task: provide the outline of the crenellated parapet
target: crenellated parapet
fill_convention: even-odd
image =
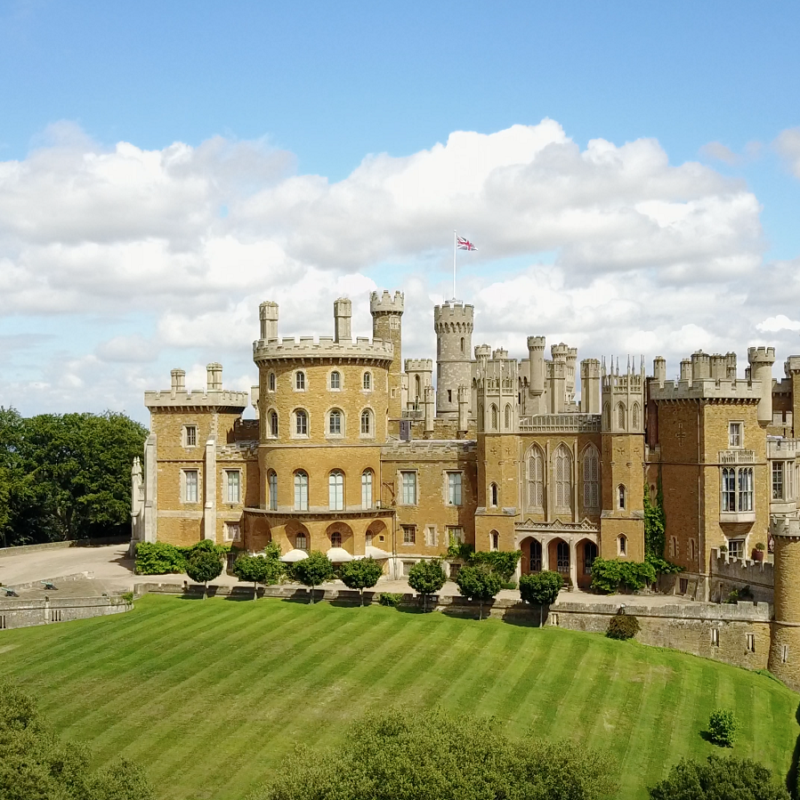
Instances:
[[[344,340],[336,341],[335,337],[310,337],[291,338],[285,337],[279,340],[258,340],[253,343],[253,358],[256,363],[280,361],[339,359],[370,363],[390,363],[394,357],[394,347],[392,342],[379,339],[370,339],[366,337],[358,337],[354,340]]]
[[[207,365],[207,384],[204,390],[187,391],[185,384],[185,370],[173,369],[171,373],[171,386],[169,390],[145,391],[145,405],[149,410],[176,409],[183,408],[197,410],[204,409],[240,413],[249,406],[249,392],[225,390],[222,385],[222,365],[216,362]]]
[[[452,333],[472,333],[474,324],[474,306],[453,301],[446,301],[442,305],[434,307],[434,327],[437,334]]]
[[[388,290],[383,290],[382,294],[374,290],[370,296],[370,313],[374,316],[380,314],[395,314],[402,315],[404,311],[404,294],[396,290],[393,296]]]
[[[665,381],[663,387],[653,383],[650,388],[650,398],[657,401],[689,401],[708,400],[733,402],[758,403],[761,399],[762,390],[760,381],[732,380],[721,380],[705,379],[697,381],[693,380]]]

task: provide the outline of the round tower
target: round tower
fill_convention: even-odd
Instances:
[[[449,418],[458,418],[458,389],[460,385],[470,386],[472,374],[471,355],[472,350],[471,339],[474,321],[474,306],[447,300],[442,306],[434,306],[434,328],[437,335],[437,395],[436,400],[437,416]]]
[[[775,347],[749,347],[748,352],[748,361],[750,365],[750,376],[752,380],[761,382],[761,399],[758,405],[757,414],[758,421],[761,426],[766,426],[772,423],[772,366],[775,360]]]
[[[795,691],[800,690],[800,583],[797,579],[800,574],[800,519],[780,517],[773,520],[770,530],[774,540],[774,609],[768,667],[771,672]]]
[[[394,356],[389,369],[389,398],[388,411],[390,419],[399,420],[402,415],[402,335],[401,320],[404,309],[404,296],[402,292],[396,291],[393,296],[386,289],[381,294],[372,291],[370,299],[370,310],[373,320],[373,338],[391,342],[394,348]]]

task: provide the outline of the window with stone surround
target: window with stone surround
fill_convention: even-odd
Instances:
[[[417,501],[417,473],[414,471],[401,471],[401,499],[402,505],[416,505]]]
[[[405,545],[411,545],[415,544],[416,536],[416,527],[411,525],[402,525],[403,543]]]
[[[199,500],[199,474],[198,470],[183,470],[183,500],[187,503],[197,503]]]
[[[362,509],[366,510],[373,507],[373,480],[374,474],[371,469],[368,469],[363,472],[361,477],[362,497]]]
[[[240,541],[241,537],[241,530],[240,523],[236,522],[224,522],[224,539],[227,541]]]
[[[556,450],[553,459],[553,466],[555,481],[555,511],[563,513],[571,513],[572,507],[572,461],[570,453],[566,446],[562,444]]]
[[[744,539],[729,539],[727,542],[728,552],[729,558],[734,558],[741,559],[744,555]]]
[[[270,437],[277,438],[279,433],[278,418],[277,411],[273,410],[269,412],[269,427]]]
[[[341,375],[336,369],[330,373],[330,390],[341,390]]]
[[[496,531],[490,531],[490,551],[499,551],[499,533]]]
[[[619,535],[617,540],[618,546],[618,555],[623,556],[627,556],[627,537],[623,534]]]
[[[536,511],[543,511],[544,507],[544,478],[545,474],[544,465],[544,455],[540,447],[534,444],[528,452],[527,462],[528,502],[529,509]]]
[[[339,409],[330,410],[329,417],[328,433],[332,436],[341,436],[343,432],[343,414]]]
[[[624,485],[620,485],[617,488],[618,510],[626,510],[626,490]]]
[[[619,430],[625,430],[627,426],[626,425],[626,408],[624,404],[620,402],[617,406],[617,422]]]
[[[308,474],[304,471],[299,471],[294,474],[294,509],[298,511],[308,511]]]
[[[513,411],[511,405],[507,404],[505,408],[505,430],[511,430],[513,425]]]
[[[360,421],[360,431],[362,436],[372,436],[373,434],[372,413],[370,409],[364,409],[361,414]]]
[[[739,421],[734,422],[729,422],[729,448],[739,448],[743,447],[743,423]]]
[[[197,444],[197,425],[184,425],[183,431],[184,447],[195,447]]]
[[[465,541],[464,532],[462,526],[447,526],[446,531],[447,532],[448,544],[456,543],[462,545]]]
[[[241,502],[241,471],[237,469],[233,470],[225,470],[226,488],[226,503],[237,504]]]
[[[497,507],[499,504],[499,494],[498,487],[496,483],[492,483],[490,486],[490,507]]]
[[[298,391],[306,391],[306,379],[305,374],[302,370],[295,372],[295,389]]]
[[[496,405],[492,404],[490,409],[491,425],[491,430],[497,431],[499,426],[499,416],[498,409]]]
[[[268,379],[268,391],[272,392],[276,392],[276,376],[274,372],[270,372]]]
[[[711,646],[719,647],[719,628],[711,628]]]
[[[462,505],[462,472],[447,472],[447,504],[453,506],[458,506]]]
[[[772,500],[780,500],[784,499],[784,462],[780,461],[773,461],[771,470],[772,476]]]
[[[344,509],[344,474],[339,470],[334,470],[329,475],[329,510],[340,511]]]
[[[306,411],[302,409],[298,409],[294,412],[295,422],[295,428],[294,432],[296,436],[304,437],[308,435],[308,415]]]
[[[437,533],[435,525],[427,525],[425,529],[425,545],[429,547],[437,547]]]
[[[585,509],[600,509],[599,465],[599,455],[597,449],[592,445],[584,450],[583,459],[583,503]]]
[[[754,476],[752,467],[727,467],[722,469],[721,482],[722,491],[721,504],[721,512],[752,512],[754,508],[753,501],[753,482]]]
[[[368,372],[364,372],[362,382],[363,389],[367,391],[371,391],[372,387],[372,378],[371,373],[367,371]]]
[[[269,511],[277,511],[278,507],[278,499],[277,495],[278,489],[278,483],[277,474],[273,471],[269,471],[268,476]]]
[[[746,633],[746,645],[747,651],[751,653],[755,653],[755,635],[752,633]]]

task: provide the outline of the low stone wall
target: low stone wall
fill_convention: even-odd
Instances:
[[[733,590],[739,591],[749,585],[754,600],[772,603],[774,594],[774,565],[765,561],[755,561],[747,559],[730,558],[714,548],[712,552],[710,563],[710,592],[709,596],[712,601],[724,601]]]
[[[130,542],[130,535],[127,536],[72,540],[6,547],[0,549],[0,558],[40,551],[64,549],[76,547],[84,547],[101,546],[119,544],[124,544]]]
[[[91,597],[87,598],[42,599],[32,600],[9,598],[0,598],[0,630],[33,626],[120,613],[130,610],[134,605],[121,597]]]
[[[638,617],[641,628],[636,640],[648,645],[670,648],[751,669],[766,669],[769,652],[771,608],[767,603],[741,603],[737,605],[721,605],[710,603],[691,603],[660,606],[636,605],[634,595],[625,606],[624,613]],[[620,612],[620,605],[612,602],[591,602],[588,595],[586,603],[558,602],[545,611],[544,624],[575,630],[605,633],[610,619]],[[503,619],[513,624],[539,626],[540,608],[517,600],[498,599],[484,606],[484,614]],[[478,616],[478,602],[458,596],[431,596],[428,603],[444,613],[471,616]],[[154,593],[202,595],[203,585],[167,583],[142,583],[135,586],[136,594]],[[309,601],[309,589],[295,585],[258,588],[258,597],[273,597],[299,601]],[[351,605],[360,603],[358,591],[334,589],[315,589],[314,599]],[[244,584],[232,586],[209,586],[208,595],[234,599],[253,599],[253,587]],[[399,605],[409,607],[422,607],[422,600],[417,594],[403,594]],[[364,604],[378,603],[380,592],[364,592]]]

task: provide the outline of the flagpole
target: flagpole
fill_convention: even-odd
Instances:
[[[456,295],[456,264],[457,242],[457,232],[454,228],[454,246],[453,269],[453,298],[455,301]]]

